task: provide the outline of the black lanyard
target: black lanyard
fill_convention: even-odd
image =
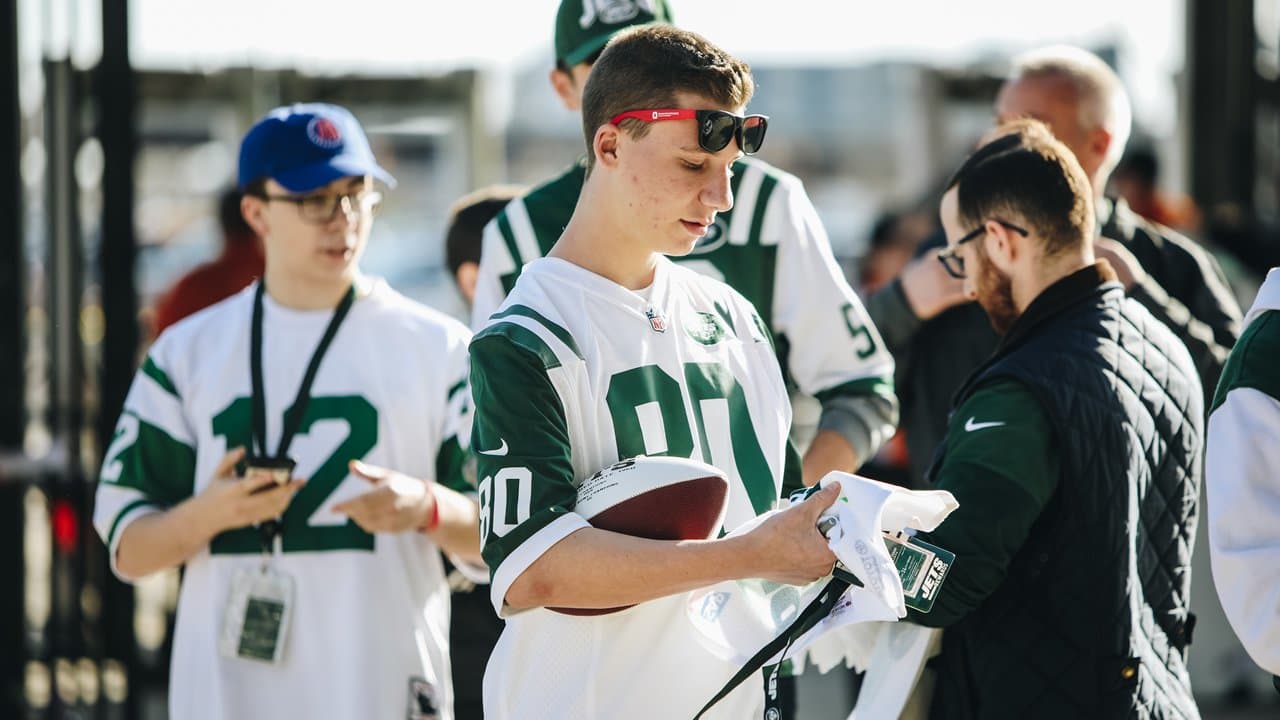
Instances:
[[[781,718],[781,711],[776,692],[776,682],[781,662],[765,668],[769,659],[781,651],[783,660],[793,641],[814,627],[830,613],[846,589],[853,585],[861,585],[857,578],[847,573],[842,573],[830,581],[785,630],[757,652],[693,718],[697,720],[750,676],[763,668],[766,705],[764,718]]]
[[[286,458],[290,444],[301,423],[310,399],[310,389],[323,357],[354,302],[356,293],[354,283],[336,307],[325,331],[311,358],[300,385],[293,405],[286,409],[280,440],[274,458]],[[260,281],[256,291],[251,330],[251,374],[252,380],[253,434],[262,455],[267,457],[266,426],[266,406],[262,375],[262,326],[264,283]]]
[[[263,297],[266,283],[260,281],[256,290],[251,327],[251,344],[250,353],[253,415],[251,432],[262,458],[285,460],[293,438],[300,426],[310,399],[310,390],[321,361],[338,330],[353,304],[356,294],[354,282],[336,307],[326,329],[311,358],[300,385],[293,405],[286,409],[280,439],[275,456],[267,456],[266,427],[266,407],[262,367],[262,335]],[[258,525],[264,552],[268,552],[276,536],[282,533],[283,528],[280,520],[269,520]]]

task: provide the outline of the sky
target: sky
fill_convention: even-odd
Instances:
[[[1171,76],[1183,65],[1184,0],[1071,0],[1054,4],[1023,0],[727,0],[672,0],[678,24],[702,34],[752,63],[848,65],[889,59],[958,65],[978,59],[1004,56],[1049,42],[1067,42],[1090,47],[1114,43],[1121,47],[1120,70],[1133,95],[1139,115],[1154,118],[1173,112]],[[136,68],[210,70],[228,66],[291,67],[318,73],[372,72],[385,73],[441,72],[462,67],[485,67],[504,74],[521,65],[550,63],[550,48],[557,0],[229,0],[131,0],[131,59]],[[100,0],[20,0],[27,51],[34,49],[31,38],[40,37],[46,48],[68,52],[88,66],[101,47],[97,39]]]
[[[304,4],[283,0],[131,0],[135,61],[139,66],[252,61],[267,65],[364,66],[372,68],[431,68],[478,63],[502,65],[532,59],[550,47],[556,0],[493,0],[489,2],[445,2],[438,0],[309,0]],[[1130,37],[1143,55],[1165,64],[1181,63],[1182,0],[1074,0],[1060,4],[1018,0],[899,0],[895,2],[850,0],[677,0],[672,3],[678,23],[749,59],[789,62],[849,62],[888,57],[958,59],[985,49],[1035,45],[1047,41],[1085,42]]]

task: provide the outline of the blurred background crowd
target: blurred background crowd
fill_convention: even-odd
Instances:
[[[380,161],[399,179],[376,224],[363,267],[414,299],[467,319],[444,255],[449,207],[463,194],[491,183],[531,184],[551,176],[582,151],[581,128],[548,86],[555,0],[472,3],[314,0],[304,4],[254,0],[7,0],[0,9],[0,223],[0,591],[0,717],[162,717],[177,573],[159,574],[133,588],[113,580],[89,523],[88,503],[97,466],[138,359],[157,332],[229,287],[242,287],[260,272],[261,255],[230,188],[239,141],[251,123],[272,107],[301,100],[341,103],[361,119]],[[750,110],[771,116],[770,141],[760,156],[803,179],[852,287],[868,294],[893,279],[936,227],[940,185],[991,123],[991,104],[1014,54],[1049,43],[1066,42],[1094,51],[1118,71],[1134,101],[1134,133],[1111,183],[1135,211],[1199,241],[1222,265],[1242,307],[1248,307],[1267,268],[1280,264],[1280,0],[1078,0],[1052,4],[994,0],[954,3],[924,0],[872,5],[821,0],[687,0],[675,6],[677,21],[749,61],[759,88]],[[1190,660],[1193,683],[1208,717],[1264,717],[1280,712],[1269,678],[1250,663],[1216,608],[1205,551],[1198,551],[1193,601],[1201,618]],[[902,442],[892,443],[876,461],[884,478],[909,472]]]

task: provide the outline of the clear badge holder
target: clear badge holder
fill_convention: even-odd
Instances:
[[[922,613],[930,612],[938,593],[955,559],[954,553],[904,533],[883,533],[886,547],[899,572],[903,587],[906,605]]]
[[[230,596],[227,603],[219,646],[220,653],[225,657],[245,659],[276,665],[281,664],[287,639],[295,588],[293,578],[277,569],[276,562],[281,552],[281,538],[277,535],[274,539],[274,553],[263,552],[262,561],[256,566],[239,568],[232,579]]]

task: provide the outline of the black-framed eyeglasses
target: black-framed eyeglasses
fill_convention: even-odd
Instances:
[[[987,233],[985,222],[982,226],[966,234],[956,241],[953,245],[939,250],[937,254],[937,258],[951,277],[958,279],[962,279],[966,277],[963,257],[958,254],[960,246]],[[1029,236],[1029,231],[1013,224],[999,219],[993,219],[993,221],[1023,237]]]
[[[768,126],[768,117],[763,115],[740,116],[719,110],[665,109],[639,109],[621,113],[613,117],[610,122],[615,125],[626,119],[635,119],[647,122],[670,120],[695,119],[698,124],[698,134],[699,146],[708,152],[715,153],[725,148],[735,138],[742,152],[748,155],[755,154],[762,146]]]
[[[381,192],[372,190],[337,194],[331,193],[315,193],[303,195],[282,195],[260,194],[260,198],[269,201],[289,202],[296,206],[302,219],[310,223],[323,225],[332,221],[340,210],[350,216],[371,217],[377,214],[384,198]]]

